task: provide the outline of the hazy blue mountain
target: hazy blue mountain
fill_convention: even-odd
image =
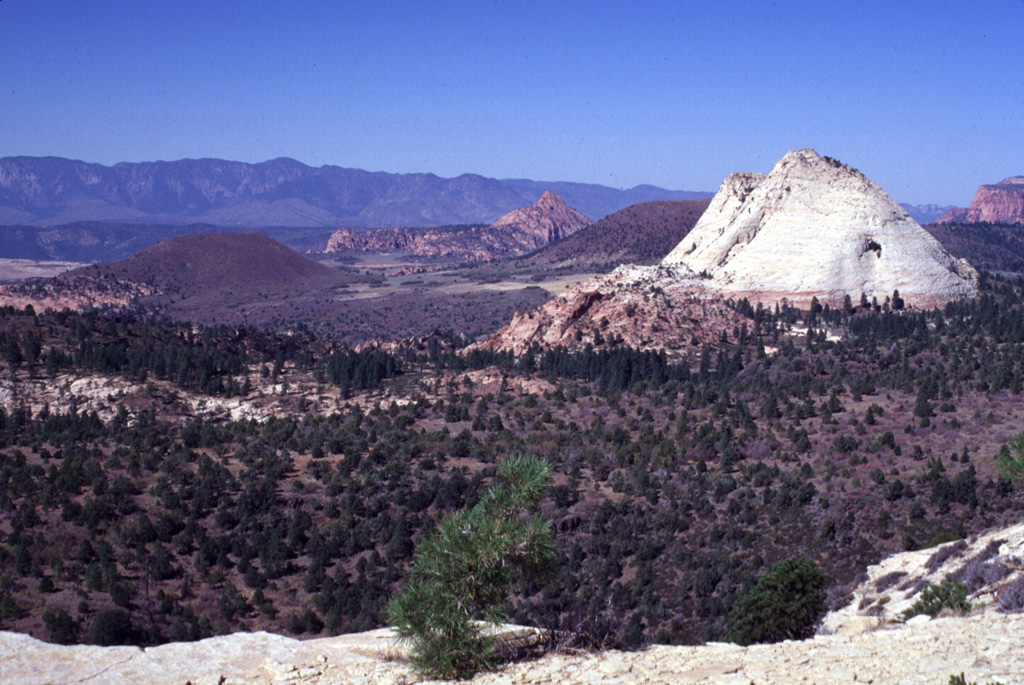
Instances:
[[[711,197],[709,192],[672,191],[645,185],[625,190],[598,185],[563,182],[543,182],[519,179],[499,180],[471,174],[445,179],[432,174],[394,174],[333,166],[311,167],[291,159],[281,158],[255,164],[212,159],[188,159],[171,162],[119,163],[112,167],[55,157],[0,157],[0,224],[48,226],[88,221],[181,225],[201,223],[220,226],[421,226],[492,222],[513,209],[533,204],[549,188],[564,198],[568,204],[594,220],[640,201]]]
[[[914,205],[905,203],[900,203],[900,207],[904,208],[917,223],[923,224],[935,221],[953,206],[941,206],[933,204]]]

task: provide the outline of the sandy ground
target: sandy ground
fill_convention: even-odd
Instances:
[[[0,283],[16,283],[31,278],[45,278],[52,277],[75,268],[88,265],[84,263],[65,261],[50,261],[19,259],[0,259]]]

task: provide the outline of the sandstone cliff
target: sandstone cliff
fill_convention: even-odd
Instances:
[[[727,177],[692,231],[655,267],[623,266],[607,276],[581,283],[534,311],[517,313],[512,322],[481,345],[485,348],[521,352],[530,347],[574,347],[603,343],[610,335],[630,346],[684,354],[688,347],[716,342],[720,335],[750,324],[722,303],[726,300],[745,298],[770,305],[783,300],[805,308],[816,296],[821,303],[841,307],[846,296],[857,302],[862,294],[883,301],[897,290],[907,306],[930,307],[977,294],[977,272],[964,260],[955,259],[878,186],[854,169],[808,149],[788,152],[769,174],[735,173]]]
[[[986,184],[978,188],[969,208],[953,208],[937,219],[937,223],[974,223],[978,222],[997,223],[1024,223],[1024,176],[1013,176],[994,184]]]
[[[535,205],[512,211],[490,226],[459,226],[422,229],[399,227],[384,228],[360,234],[350,228],[339,229],[330,236],[325,252],[330,253],[349,251],[406,252],[413,255],[434,258],[448,258],[469,262],[487,261],[510,255],[528,252],[570,235],[591,224],[587,218],[567,205],[562,198],[547,190]]]
[[[952,207],[940,216],[936,221],[936,223],[960,223],[966,221],[968,210],[967,208],[957,207]]]
[[[367,234],[360,234],[349,228],[342,228],[335,231],[329,238],[325,252],[332,253],[354,250],[364,250],[371,249],[384,252],[400,250],[404,250],[413,240],[416,234],[412,229],[396,228],[382,228]]]
[[[1024,177],[1017,176],[1005,179],[997,184],[980,186],[966,214],[966,222],[1013,223],[1024,223]]]
[[[976,272],[968,263],[953,257],[878,186],[856,170],[808,149],[788,152],[767,175],[738,173],[728,177],[693,230],[662,262],[667,266],[683,265],[709,279],[707,285],[727,295],[770,303],[785,298],[802,305],[814,297],[837,306],[848,293],[855,301],[862,293],[883,299],[897,289],[909,305],[927,307],[976,294]]]

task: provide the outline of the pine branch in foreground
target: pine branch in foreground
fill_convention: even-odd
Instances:
[[[501,482],[488,491],[476,506],[450,515],[440,523],[434,534],[420,545],[406,589],[389,603],[386,615],[401,639],[412,641],[412,662],[426,676],[442,678],[467,678],[480,671],[495,669],[501,660],[493,638],[486,634],[478,620],[497,625],[507,620],[502,608],[513,586],[527,580],[540,579],[553,572],[556,557],[549,524],[535,512],[552,476],[549,464],[534,457],[513,456],[501,465]]]

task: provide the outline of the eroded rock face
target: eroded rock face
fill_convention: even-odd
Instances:
[[[572,234],[592,223],[586,217],[566,204],[563,199],[547,190],[537,203],[530,207],[520,208],[506,215],[490,226],[432,228],[428,229],[397,227],[383,228],[360,234],[349,228],[338,229],[330,236],[325,252],[332,253],[355,250],[388,252],[401,251],[422,257],[450,258],[468,262],[479,262],[531,251]]]
[[[987,184],[979,187],[969,208],[952,208],[936,220],[936,223],[971,223],[978,222],[1001,223],[1024,223],[1024,176],[1015,176],[1007,178],[996,184]]]
[[[479,346],[485,349],[509,351],[519,355],[533,346],[543,349],[559,347],[579,350],[590,344],[597,350],[607,349],[613,342],[643,350],[662,350],[673,356],[701,350],[702,345],[717,343],[724,329],[728,334],[752,323],[714,297],[686,267],[651,267],[623,266],[608,275],[582,282],[534,310],[516,313],[511,322]]]
[[[655,267],[622,266],[611,274],[581,283],[532,312],[518,312],[511,322],[481,345],[486,348],[521,353],[532,346],[576,348],[604,344],[610,337],[634,347],[682,354],[696,346],[716,343],[723,332],[752,325],[723,303],[731,297],[770,305],[782,301],[806,308],[815,297],[823,304],[841,307],[846,296],[858,302],[862,294],[883,301],[897,291],[906,305],[927,308],[977,294],[977,272],[966,261],[955,259],[879,187],[852,168],[806,149],[790,152],[777,163],[770,174],[734,173],[727,178],[692,231]]]
[[[521,241],[535,249],[568,236],[592,224],[584,215],[568,206],[561,197],[548,189],[533,206],[517,209],[500,218],[492,225],[493,229],[511,230],[522,235]]]
[[[936,223],[960,223],[966,221],[968,210],[967,208],[957,207],[953,207],[940,216],[936,221]]]
[[[908,305],[927,307],[976,294],[976,272],[966,261],[955,259],[879,187],[854,169],[808,149],[787,152],[768,175],[737,173],[726,178],[708,209],[691,232],[662,262],[666,266],[683,266],[708,278],[707,286],[728,295],[769,303],[785,299],[803,306],[815,296],[823,303],[840,304],[847,293],[856,301],[862,293],[882,300],[897,290]]]
[[[473,683],[581,683],[598,681],[624,683],[778,683],[809,682],[940,683],[961,672],[969,682],[1019,682],[1024,669],[1024,613],[999,611],[986,596],[1003,592],[1021,566],[1024,549],[1024,526],[1018,525],[951,545],[957,550],[947,554],[948,546],[896,555],[869,569],[866,581],[854,591],[853,609],[870,600],[858,613],[845,610],[828,615],[820,633],[812,639],[746,647],[714,642],[696,646],[654,645],[642,651],[559,652],[509,664],[496,672],[478,674]],[[424,682],[408,664],[408,645],[397,641],[390,628],[305,641],[264,633],[240,633],[189,643],[173,643],[150,648],[51,645],[25,635],[0,631],[0,672],[4,683],[84,682],[93,683],[286,683],[333,684]],[[893,620],[895,608],[907,606],[921,591],[916,582],[924,577],[936,582],[982,560],[984,564],[1003,566],[1008,574],[974,592],[970,600],[981,606],[968,616],[917,617],[905,623]],[[516,644],[534,645],[543,636],[537,629],[503,625],[497,636]]]
[[[419,255],[418,243],[429,244],[438,232],[427,229],[417,229],[398,227],[387,227],[378,229],[365,233],[358,233],[350,228],[339,228],[329,237],[325,253],[334,253],[354,250],[361,251],[369,250],[382,252],[401,251],[410,251]]]
[[[328,253],[334,253],[349,250],[361,249],[362,243],[359,236],[354,230],[347,228],[342,228],[336,230],[329,238],[325,252]]]
[[[997,184],[980,186],[966,214],[966,222],[1015,223],[1024,223],[1024,176],[1017,176],[1005,179]]]

